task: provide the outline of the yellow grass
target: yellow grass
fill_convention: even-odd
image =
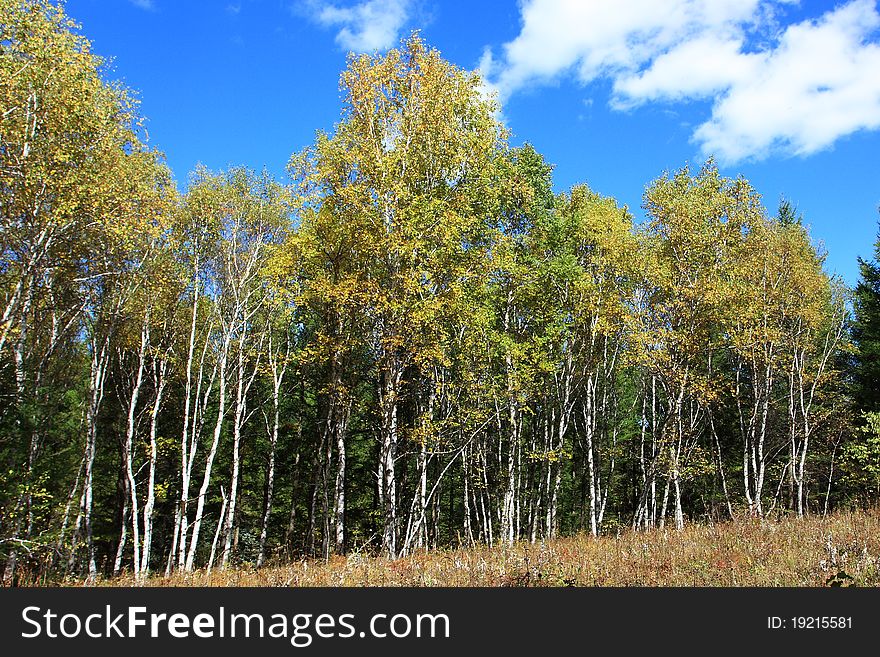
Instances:
[[[840,572],[847,576],[838,578],[844,585],[877,586],[880,582],[880,510],[839,512],[828,517],[787,518],[778,521],[745,519],[715,524],[692,524],[679,531],[672,529],[625,533],[618,537],[575,536],[541,543],[423,552],[396,560],[356,554],[324,560],[307,560],[255,569],[247,566],[148,579],[146,586],[597,586],[825,586]],[[99,585],[130,586],[135,582],[131,576],[99,581]]]

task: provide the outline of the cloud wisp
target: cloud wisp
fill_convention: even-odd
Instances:
[[[309,13],[313,20],[325,27],[338,29],[335,40],[342,49],[358,52],[370,52],[387,49],[396,44],[410,14],[410,0],[367,0],[348,6],[340,6],[334,3],[320,2],[309,3]]]
[[[602,78],[612,81],[611,107],[621,111],[652,102],[677,103],[699,100],[711,102],[711,115],[695,129],[692,138],[705,155],[713,154],[728,163],[780,154],[807,155],[829,147],[840,138],[859,130],[880,128],[880,44],[876,41],[880,18],[874,0],[852,0],[813,18],[782,27],[777,20],[792,0],[592,0],[524,0],[520,35],[503,46],[497,57],[487,50],[480,67],[503,100],[521,90],[571,75],[584,85]]]

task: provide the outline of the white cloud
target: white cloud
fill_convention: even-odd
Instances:
[[[880,45],[866,41],[873,31],[880,27],[880,17],[871,1],[857,0],[823,16],[820,20],[791,26],[784,33],[775,49],[764,54],[753,76],[732,85],[727,93],[716,101],[710,119],[696,130],[694,137],[706,152],[716,152],[722,160],[735,161],[751,157],[762,157],[776,150],[805,156],[831,146],[838,139],[858,130],[880,128]]]
[[[655,59],[649,68],[639,73],[619,76],[614,81],[614,104],[620,108],[649,101],[664,100],[678,100],[710,97],[723,91],[733,85],[741,84],[755,75],[762,59],[760,55],[742,53],[742,40],[737,38],[720,40],[714,35],[702,35],[675,46]]]
[[[319,23],[327,27],[339,27],[335,41],[344,49],[359,52],[369,52],[386,49],[392,46],[398,41],[400,32],[409,16],[410,0],[368,0],[349,6],[338,6],[334,4],[319,3],[311,5],[313,18]]]
[[[623,109],[649,102],[679,102],[698,99],[712,100],[711,116],[692,135],[705,154],[714,154],[725,162],[764,157],[776,151],[805,155],[832,145],[837,139],[858,130],[880,128],[880,45],[871,40],[880,24],[874,0],[853,0],[814,19],[780,29],[777,19],[787,0],[594,0],[525,0],[522,6],[522,30],[514,40],[504,45],[499,58],[487,51],[481,64],[503,99],[525,87],[571,75],[584,84],[603,78],[612,81],[611,107]]]
[[[504,47],[503,69],[498,79],[499,86],[508,94],[531,82],[550,79],[573,69],[580,80],[585,83],[601,76],[633,72],[666,50],[696,35],[708,33],[729,34],[738,23],[752,20],[760,0],[671,0],[660,2],[656,0],[526,0],[522,6],[523,27],[521,33]]]
[[[155,9],[155,5],[153,0],[130,0],[131,4],[132,4],[139,8],[150,11]]]

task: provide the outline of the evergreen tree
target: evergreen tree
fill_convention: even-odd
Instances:
[[[852,332],[854,341],[857,347],[854,377],[856,407],[862,411],[880,411],[880,231],[875,243],[873,262],[859,258],[860,279],[855,289],[854,300],[854,308],[855,314]]]

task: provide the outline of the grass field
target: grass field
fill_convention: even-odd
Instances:
[[[423,552],[395,560],[356,554],[324,560],[305,560],[256,568],[246,566],[147,579],[146,586],[616,586],[880,586],[880,508],[869,511],[842,511],[826,517],[786,518],[777,521],[745,519],[722,523],[689,525],[680,531],[669,529],[594,538],[582,535],[542,543]],[[98,581],[98,585],[129,586],[135,583],[131,576]]]

